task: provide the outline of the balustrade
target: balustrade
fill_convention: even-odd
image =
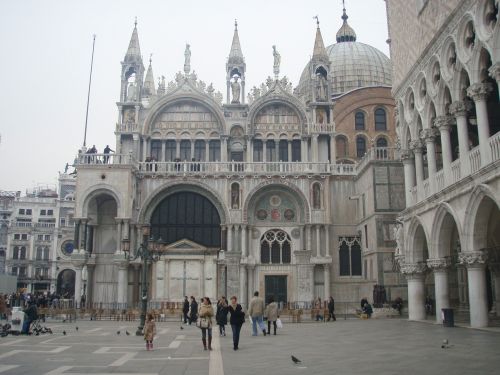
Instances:
[[[458,159],[451,163],[451,179],[452,177],[451,183],[454,183],[460,180],[461,176],[461,170],[460,159]]]
[[[444,170],[442,169],[436,173],[435,177],[437,186],[436,186],[438,191],[444,189],[445,185],[445,179]]]
[[[478,146],[469,151],[469,159],[470,163],[471,173],[475,173],[476,172],[480,169],[481,165],[481,158],[480,147]]]
[[[494,162],[500,159],[500,132],[497,132],[496,134],[491,137],[490,136],[489,143],[491,151],[491,156],[492,162]]]

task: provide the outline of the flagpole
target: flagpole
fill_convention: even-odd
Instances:
[[[87,130],[88,116],[89,104],[91,85],[92,79],[93,61],[94,55],[94,51],[96,35],[94,33],[93,38],[93,42],[92,53],[90,71],[89,83],[88,90],[87,103],[86,108],[85,127],[83,145],[84,149],[86,146],[86,140]]]

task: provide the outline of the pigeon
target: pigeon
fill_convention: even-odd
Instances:
[[[180,326],[180,330],[183,330],[184,328],[185,327]]]
[[[291,355],[291,357],[292,361],[296,364],[303,362],[294,356],[292,355]]]
[[[447,349],[453,347],[453,345],[450,345],[448,339],[444,339],[442,344],[441,347],[443,349]]]
[[[62,323],[66,323],[66,319],[63,319]]]
[[[127,331],[126,330],[126,335],[129,336],[131,334]]]
[[[77,326],[75,328],[77,332],[79,329],[79,327]]]
[[[117,331],[116,334],[119,335],[120,335],[120,331]]]
[[[64,335],[66,335],[66,331],[64,329],[63,334]]]

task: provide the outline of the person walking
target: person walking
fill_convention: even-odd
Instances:
[[[187,324],[188,319],[188,315],[190,307],[190,304],[187,296],[186,295],[183,304],[183,318],[184,324]]]
[[[274,335],[276,335],[277,326],[278,312],[278,306],[273,297],[269,297],[269,303],[266,308],[265,313],[266,318],[267,316],[267,322],[268,326],[267,333],[269,336],[271,333],[271,323],[273,323],[274,331]]]
[[[249,307],[248,312],[252,319],[253,336],[257,336],[257,323],[263,334],[265,337],[266,333],[266,328],[263,322],[264,306],[265,308],[263,299],[259,297],[259,291],[254,292],[254,296],[251,301]]]
[[[329,322],[332,318],[334,322],[335,320],[336,322],[336,317],[334,313],[335,308],[334,301],[333,297],[331,296],[330,295],[328,302],[328,307],[329,315],[328,320]]]
[[[199,311],[199,328],[201,328],[202,334],[202,339],[204,350],[207,350],[207,330],[208,332],[208,350],[213,350],[211,345],[212,341],[212,318],[214,315],[214,311],[210,299],[207,297],[203,297],[202,300]]]
[[[216,318],[217,324],[219,327],[220,336],[226,336],[225,327],[227,324],[228,305],[226,299],[223,295],[218,302],[217,305]]]
[[[233,336],[233,348],[235,351],[238,350],[241,327],[245,321],[245,313],[244,313],[241,305],[237,303],[237,297],[232,295],[230,305],[228,306],[228,310],[230,314],[230,322],[232,330]]]
[[[194,296],[192,296],[190,297],[191,301],[189,311],[189,325],[193,324],[192,323],[192,322],[196,322],[198,315],[198,304]]]
[[[146,342],[146,350],[148,351],[153,350],[153,340],[156,334],[156,326],[153,314],[149,313],[148,312],[147,319],[145,325],[143,329],[144,335],[144,339]]]
[[[316,316],[316,321],[323,320],[323,316],[321,315],[322,307],[322,302],[320,297],[318,297],[314,304]]]

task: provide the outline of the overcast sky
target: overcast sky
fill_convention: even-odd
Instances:
[[[192,52],[191,63],[199,78],[225,95],[225,65],[233,35],[234,19],[238,20],[240,39],[247,66],[246,81],[247,90],[263,82],[272,72],[272,45],[276,44],[281,56],[281,75],[287,75],[295,87],[312,52],[316,26],[312,16],[318,15],[325,46],[335,43],[335,35],[341,24],[342,0],[252,0],[248,1],[206,0],[174,1],[168,0],[114,1],[92,0],[7,0],[2,2],[0,17],[0,38],[3,51],[0,66],[3,76],[0,94],[0,190],[25,190],[41,184],[57,184],[58,171],[63,171],[66,162],[71,162],[83,141],[86,103],[93,33],[97,34],[88,125],[87,145],[95,144],[101,153],[106,144],[115,147],[116,102],[119,98],[121,63],[126,52],[136,15],[141,49],[146,69],[152,52],[155,78],[164,74],[168,83],[183,67],[185,42],[190,43]],[[372,45],[388,55],[386,10],[384,0],[346,0],[346,6],[350,24],[357,32],[357,41]]]

